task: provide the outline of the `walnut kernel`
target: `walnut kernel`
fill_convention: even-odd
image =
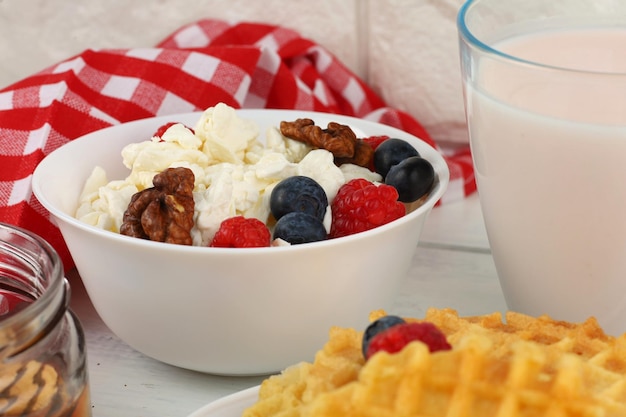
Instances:
[[[193,191],[195,178],[193,173],[189,168],[180,167],[176,168],[169,168],[153,177],[153,187],[141,191],[133,195],[130,203],[123,217],[123,222],[120,229],[121,234],[139,238],[162,242],[186,245],[192,245],[191,229],[194,223],[193,217],[194,209]]]

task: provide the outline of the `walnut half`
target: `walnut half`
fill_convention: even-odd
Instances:
[[[169,168],[153,177],[153,188],[148,188],[133,195],[123,218],[123,222],[120,228],[121,234],[139,238],[162,242],[186,245],[192,245],[191,229],[194,223],[193,219],[194,209],[193,191],[195,178],[193,172],[187,168],[181,167],[177,168]]]
[[[354,156],[357,137],[350,127],[334,122],[328,123],[327,128],[323,129],[319,126],[315,125],[313,120],[306,118],[301,118],[292,122],[282,121],[280,124],[280,129],[282,134],[287,137],[307,144],[316,148],[322,148],[328,150],[337,158],[351,158]]]
[[[357,138],[355,133],[349,126],[340,124],[336,122],[329,122],[326,129],[323,129],[319,126],[315,125],[313,120],[306,118],[301,118],[292,122],[282,121],[280,124],[281,133],[286,137],[305,143],[315,148],[327,150],[333,154],[335,164],[339,166],[346,163],[351,163],[364,167],[368,167],[373,157],[374,151],[370,145],[361,139]]]

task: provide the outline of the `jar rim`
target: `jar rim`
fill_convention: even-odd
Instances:
[[[38,321],[42,326],[46,325],[46,317],[53,317],[57,314],[45,313],[50,310],[57,311],[61,308],[65,310],[67,301],[66,297],[64,273],[62,262],[55,249],[46,241],[35,233],[14,225],[0,222],[0,243],[6,250],[7,256],[16,260],[21,265],[33,267],[33,271],[38,271],[37,276],[32,276],[41,286],[39,294],[29,294],[35,298],[26,307],[5,317],[0,316],[0,334],[11,329],[21,329],[34,320]],[[4,349],[3,343],[0,343],[0,351]],[[34,327],[32,331],[38,331]]]

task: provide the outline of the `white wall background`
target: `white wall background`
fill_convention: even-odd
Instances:
[[[462,0],[299,0],[0,0],[0,89],[49,66],[89,48],[123,48],[152,46],[183,25],[202,18],[257,21],[286,26],[323,45],[372,86],[390,106],[407,111],[424,124],[434,138],[443,143],[466,142],[455,19]]]

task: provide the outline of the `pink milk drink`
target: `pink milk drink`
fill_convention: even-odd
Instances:
[[[459,14],[460,47],[467,119],[480,199],[494,260],[502,288],[510,309],[533,315],[547,314],[557,319],[580,321],[594,315],[607,332],[617,334],[626,331],[626,150],[626,27],[618,22],[626,22],[626,3],[601,0],[590,2],[567,0],[552,3],[541,0],[473,0],[465,4]]]

